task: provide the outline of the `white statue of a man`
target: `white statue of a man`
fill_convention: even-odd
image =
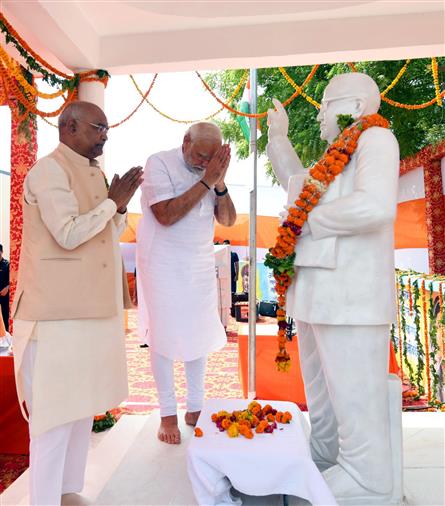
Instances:
[[[399,148],[393,133],[386,128],[372,127],[361,133],[355,151],[342,173],[332,182],[324,196],[309,214],[295,249],[296,275],[287,293],[287,313],[296,320],[301,365],[311,423],[311,450],[314,459],[340,504],[388,504],[392,495],[393,480],[388,399],[388,362],[390,327],[396,316],[394,272],[393,225],[396,213],[399,166]],[[380,105],[380,95],[377,85],[369,76],[358,72],[334,76],[326,88],[318,117],[322,138],[332,143],[339,134],[338,115],[349,115],[356,119],[376,113]],[[288,206],[297,199],[304,180],[308,175],[288,139],[288,118],[280,102],[274,101],[277,110],[269,110],[269,141],[267,152],[280,183],[288,192]]]

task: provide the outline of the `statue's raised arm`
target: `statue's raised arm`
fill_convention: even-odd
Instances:
[[[268,123],[269,129],[268,133],[269,139],[266,150],[268,156],[272,164],[274,172],[282,187],[287,191],[290,177],[305,170],[300,160],[288,138],[288,132],[289,120],[286,112],[279,100],[273,99],[275,109],[268,109]]]

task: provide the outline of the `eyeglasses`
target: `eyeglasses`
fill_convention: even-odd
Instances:
[[[348,95],[343,95],[345,96],[341,96],[329,98],[323,98],[321,102],[321,107],[327,107],[327,105],[331,102],[346,99],[356,99],[357,97],[358,96]]]
[[[107,134],[109,130],[109,127],[101,124],[97,124],[80,119],[77,119],[77,121],[80,121],[90,125],[96,128],[99,134]]]

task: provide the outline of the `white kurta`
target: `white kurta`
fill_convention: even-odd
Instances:
[[[157,221],[151,210],[151,206],[159,202],[182,195],[202,178],[202,173],[192,171],[184,164],[181,148],[155,154],[148,159],[145,171],[141,203],[143,216],[138,229],[137,259],[138,293],[143,292],[140,300],[144,305],[142,312],[150,345],[156,353],[174,360],[190,361],[204,356],[223,347],[226,341],[226,335],[218,314],[214,250],[213,246],[215,193],[211,191],[185,216],[174,225],[164,226]]]
[[[36,339],[38,344],[32,384],[33,397],[32,402],[33,413],[30,429],[32,435],[36,436],[56,426],[80,419],[90,417],[119,405],[128,395],[125,343],[125,336],[123,327],[122,264],[119,242],[119,237],[126,225],[126,216],[116,213],[116,204],[108,198],[88,214],[75,217],[68,237],[62,236],[61,218],[77,207],[74,194],[70,192],[67,176],[61,167],[59,172],[51,167],[51,177],[47,176],[48,164],[41,163],[33,169],[34,178],[25,180],[24,195],[26,202],[46,208],[43,214],[45,224],[59,243],[63,244],[73,239],[86,241],[102,230],[111,218],[112,222],[117,315],[109,318],[45,321],[31,321],[15,320],[13,345],[18,392],[21,404],[24,398],[20,369],[24,351],[29,339]],[[44,181],[45,185],[38,183]]]

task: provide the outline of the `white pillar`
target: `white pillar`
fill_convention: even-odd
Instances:
[[[98,81],[80,81],[78,89],[78,100],[83,101],[91,102],[99,107],[104,111],[105,94],[105,83]],[[105,163],[105,159],[104,154],[97,159],[101,167],[106,175]]]
[[[104,110],[105,86],[103,82],[97,81],[85,81],[79,83],[78,92],[78,99],[82,101],[87,101],[95,104]]]

